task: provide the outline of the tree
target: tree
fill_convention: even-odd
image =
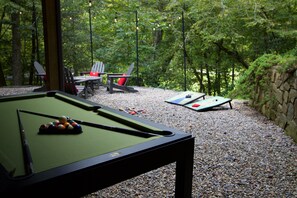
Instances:
[[[0,87],[2,86],[6,86],[6,83],[3,69],[1,60],[0,62]],[[0,32],[1,38],[0,36],[0,41],[1,43],[2,35],[2,29],[4,21],[5,14],[6,8],[6,6],[4,6],[3,9],[1,16],[0,27]]]
[[[187,80],[187,89],[206,92],[210,95],[215,94],[223,95],[228,93],[233,87],[241,73],[250,67],[251,63],[259,57],[266,53],[283,54],[297,49],[297,36],[296,32],[297,20],[297,3],[293,0],[278,1],[274,0],[264,0],[252,1],[240,0],[236,1],[228,0],[213,1],[205,0],[159,0],[131,1],[113,0],[91,1],[91,7],[88,1],[61,0],[62,26],[63,60],[65,66],[73,68],[76,73],[91,69],[91,53],[96,61],[104,61],[107,72],[119,72],[126,71],[128,66],[138,58],[139,64],[139,74],[144,86],[162,87],[179,90],[184,90],[183,54],[186,50]],[[7,0],[0,0],[8,9],[0,11],[5,14],[1,21],[1,51],[0,64],[5,77],[11,73],[11,54],[4,53],[13,51],[11,46],[6,43],[13,41],[11,31],[12,24],[7,17],[15,10],[26,10],[22,15],[21,32],[23,73],[30,72],[32,77],[32,61],[36,58],[37,44],[34,37],[34,33],[40,25],[33,26],[34,11],[32,3],[26,3],[20,0],[21,5]],[[36,1],[36,14],[41,13],[41,8]],[[182,29],[182,12],[184,16],[184,33]],[[90,49],[91,45],[90,38],[92,38],[92,53]],[[37,37],[42,38],[40,31]],[[89,21],[91,15],[91,30]],[[42,51],[43,47],[42,41],[40,45]],[[182,42],[185,41],[185,50]]]
[[[23,79],[22,73],[23,74],[21,58],[21,43],[20,24],[20,11],[18,10],[16,10],[11,13],[12,31],[12,62],[11,67],[12,65],[13,80],[13,84],[16,85],[22,85]],[[22,0],[13,0],[12,2],[18,5],[21,1]]]

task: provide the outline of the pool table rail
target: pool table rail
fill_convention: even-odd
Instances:
[[[58,196],[75,197],[80,197],[105,188],[163,166],[176,162],[176,170],[175,193],[175,197],[191,197],[193,162],[194,138],[185,138],[180,140],[150,148],[142,145],[142,148],[135,152],[134,149],[129,148],[118,151],[119,155],[115,155],[114,152],[60,167],[55,168],[48,171],[34,174],[30,177],[24,177],[24,179],[17,179],[9,177],[3,178],[3,173],[0,177],[0,197],[26,196],[37,197],[54,197]]]

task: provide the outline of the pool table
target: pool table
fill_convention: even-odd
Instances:
[[[1,124],[0,135],[0,197],[20,196],[25,197],[55,197],[59,196],[74,197],[80,197],[168,164],[176,162],[175,197],[191,197],[194,147],[194,137],[185,133],[129,114],[58,91],[46,92],[0,97]],[[79,123],[82,133],[39,133],[40,125],[51,122],[63,115],[68,116]]]

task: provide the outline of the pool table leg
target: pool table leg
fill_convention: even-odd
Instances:
[[[176,161],[176,174],[175,193],[175,197],[177,197],[190,198],[192,193],[192,180],[193,174],[194,146],[194,139],[192,139],[191,143],[186,144],[186,148],[183,156],[184,157]]]

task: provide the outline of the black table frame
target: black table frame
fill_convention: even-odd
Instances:
[[[175,197],[182,197],[184,198],[191,197],[192,185],[194,145],[194,138],[190,135],[168,127],[158,124],[106,107],[99,105],[103,108],[129,117],[140,122],[145,123],[163,130],[169,130],[175,133],[175,136],[163,137],[147,142],[88,159],[59,167],[35,174],[27,178],[19,179],[14,179],[9,177],[4,170],[0,166],[0,197],[26,196],[35,197],[54,197],[58,196],[75,197],[80,197],[115,184],[171,163],[176,163]],[[87,101],[75,96],[64,94],[69,97],[97,106],[98,104]]]

